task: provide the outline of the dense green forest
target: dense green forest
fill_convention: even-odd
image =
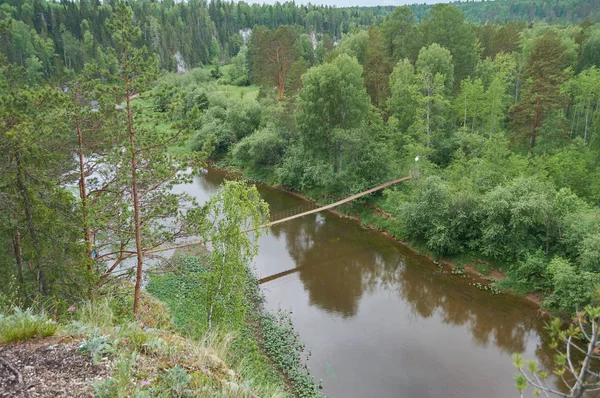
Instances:
[[[394,9],[393,7],[367,7],[339,8],[311,5],[297,5],[291,2],[263,5],[220,1],[157,2],[137,0],[130,3],[139,27],[143,31],[139,41],[160,58],[162,69],[177,71],[177,55],[180,65],[189,68],[212,63],[216,59],[225,60],[237,54],[248,38],[248,30],[258,25],[273,29],[285,25],[294,25],[300,34],[310,34],[313,41],[319,40],[326,47],[348,33],[374,25],[379,26]],[[106,24],[115,5],[114,1],[34,1],[4,0],[0,2],[0,50],[10,62],[27,68],[31,79],[69,79],[70,71],[79,72],[90,59],[103,66],[108,65],[109,49],[115,46]],[[503,0],[478,2],[458,2],[454,5],[463,12],[467,21],[475,23],[501,23],[510,21],[559,23],[564,24],[586,20],[599,21],[600,14],[594,0],[543,1]],[[423,21],[430,17],[431,5],[414,5],[409,7],[417,21]],[[479,26],[482,44],[493,25]],[[303,37],[303,44],[310,40]]]
[[[162,261],[180,272],[173,276],[151,277],[150,290],[163,301],[179,308],[172,295],[182,287],[195,300],[174,318],[183,332],[190,319],[204,319],[194,332],[199,336],[216,328],[247,333],[256,320],[248,300],[256,283],[246,269],[257,252],[257,236],[248,237],[241,232],[261,225],[269,215],[255,188],[239,182],[228,183],[204,206],[171,188],[190,181],[206,159],[238,167],[250,178],[281,186],[327,203],[407,174],[412,180],[344,209],[428,254],[463,264],[475,259],[506,274],[496,287],[518,294],[537,294],[544,309],[568,315],[585,308],[593,329],[591,347],[598,338],[595,288],[600,282],[600,9],[593,0],[468,2],[430,6],[339,8],[288,3],[263,5],[217,1],[159,2],[140,0],[128,2],[13,0],[0,3],[0,279],[0,308],[37,306],[66,314],[71,303],[93,299],[109,282],[125,276],[134,282],[129,320],[138,319],[144,312],[142,285],[148,265]],[[181,239],[199,236],[212,243],[212,250],[199,257],[171,261],[160,257],[160,249]],[[280,353],[290,348],[276,346],[272,354],[285,366],[296,369],[287,375],[299,396],[317,396],[318,389],[295,354],[291,361]],[[270,317],[262,327],[274,335],[286,335]],[[204,286],[199,297],[190,286]],[[584,391],[585,377],[574,388]]]
[[[600,260],[598,229],[600,181],[600,113],[599,26],[588,21],[564,26],[541,23],[530,25],[519,23],[472,25],[454,6],[438,5],[430,10],[429,17],[419,24],[409,7],[399,7],[380,24],[344,35],[336,45],[318,44],[314,49],[303,44],[303,34],[290,27],[256,27],[247,47],[234,58],[219,83],[245,84],[246,78],[261,87],[257,104],[243,99],[224,101],[207,98],[206,83],[190,84],[167,79],[160,84],[159,103],[172,103],[176,95],[186,99],[174,119],[191,116],[195,97],[206,110],[193,117],[198,127],[190,143],[193,149],[210,148],[210,156],[244,167],[248,175],[320,198],[344,197],[406,173],[417,177],[411,185],[389,190],[374,202],[394,220],[379,221],[385,229],[437,255],[465,259],[476,257],[490,261],[510,276],[501,286],[523,293],[543,293],[546,308],[572,311],[590,302],[594,284],[598,283]]]

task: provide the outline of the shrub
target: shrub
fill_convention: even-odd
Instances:
[[[137,366],[138,359],[138,355],[135,351],[130,354],[126,353],[121,354],[114,367],[112,376],[109,378],[101,382],[94,385],[94,396],[101,398],[106,398],[130,396],[129,392],[133,389],[135,394],[130,394],[137,397],[135,384],[131,382],[134,378],[134,374]]]
[[[169,369],[162,378],[163,383],[165,384],[165,388],[171,396],[179,397],[184,395],[184,393],[190,393],[186,388],[190,382],[192,378],[186,372],[183,368],[178,365],[174,367]]]
[[[594,286],[600,282],[600,277],[596,274],[585,271],[578,272],[569,261],[556,256],[550,263],[548,267],[548,272],[551,278],[554,290],[544,304],[550,308],[564,310],[571,313],[582,309],[591,302],[594,290]]]
[[[278,163],[283,155],[284,147],[284,143],[282,139],[274,129],[263,128],[250,135],[243,138],[235,147],[233,151],[233,155],[235,159],[243,164],[262,165],[274,165]]]
[[[91,357],[94,364],[98,364],[101,357],[109,353],[113,352],[113,347],[108,336],[95,336],[91,338],[83,340],[79,348],[79,350],[81,353],[89,355]]]
[[[283,372],[287,374],[294,388],[296,395],[300,397],[314,397],[316,398],[324,396],[320,393],[321,384],[316,382],[306,366],[303,353],[304,351],[304,346],[300,341],[297,332],[295,332],[289,313],[279,310],[277,316],[270,314],[265,314],[261,319],[263,346],[268,355]]]
[[[590,235],[584,238],[580,245],[580,250],[579,248],[580,256],[581,268],[587,271],[598,273],[600,272],[600,233],[595,233],[597,234]]]
[[[51,320],[43,313],[35,314],[31,308],[24,311],[16,307],[12,315],[6,316],[0,315],[0,343],[4,343],[24,340],[36,337],[46,337],[51,336],[57,331],[57,326],[55,322]]]
[[[505,286],[519,293],[526,294],[538,291],[547,291],[550,287],[551,281],[548,276],[548,259],[543,251],[539,250],[537,252],[527,255],[525,259],[510,266],[509,274],[510,280],[503,282]]]

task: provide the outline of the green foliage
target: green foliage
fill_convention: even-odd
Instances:
[[[579,271],[567,260],[557,257],[549,263],[548,270],[553,288],[553,292],[548,298],[545,303],[548,307],[562,309],[571,312],[584,307],[591,302],[593,296],[594,286],[600,283],[600,279],[598,275],[587,271]]]
[[[113,352],[113,348],[110,341],[108,336],[94,336],[89,339],[85,339],[80,343],[79,351],[83,354],[89,355],[91,357],[94,364],[98,364],[100,362],[100,358],[105,355]]]
[[[417,26],[415,22],[415,17],[412,11],[409,7],[395,7],[392,13],[387,16],[381,27],[385,47],[387,55],[396,62],[406,59],[415,62],[419,50],[422,45],[421,31]]]
[[[588,28],[587,36],[586,40],[582,43],[581,50],[581,54],[579,60],[578,69],[581,71],[594,66],[600,69],[600,56],[598,53],[598,49],[600,49],[600,31],[596,24],[595,29],[592,28]]]
[[[243,138],[234,148],[232,152],[234,159],[243,165],[266,166],[278,164],[283,155],[285,142],[278,132],[271,128],[263,128],[250,135]]]
[[[579,252],[580,254],[581,268],[586,271],[597,274],[600,273],[600,234],[596,233],[597,234],[590,234],[584,238],[580,245]]]
[[[38,295],[63,299],[84,296],[93,277],[85,269],[83,246],[80,240],[79,221],[73,196],[60,182],[63,176],[74,166],[72,154],[73,140],[68,133],[65,97],[51,88],[28,88],[25,83],[24,69],[8,65],[1,67],[0,90],[0,149],[5,155],[0,162],[0,185],[1,189],[0,232],[3,247],[13,254],[5,264],[18,281],[19,294],[24,305],[30,305]],[[11,286],[3,283],[2,290]]]
[[[551,287],[550,275],[548,273],[548,257],[539,249],[536,253],[527,253],[525,260],[523,260],[511,265],[509,272],[510,279],[500,282],[502,286],[512,289],[522,294],[526,294],[540,291],[544,292],[548,292]]]
[[[166,302],[174,318],[177,329],[183,331],[199,340],[206,339],[207,323],[199,320],[207,319],[209,309],[206,304],[208,289],[200,287],[208,281],[211,269],[208,265],[209,257],[198,258],[186,256],[178,257],[175,262],[178,272],[153,276],[148,287],[152,293]],[[226,354],[234,364],[241,366],[240,372],[245,378],[254,380],[251,385],[263,386],[268,385],[283,385],[281,378],[274,369],[270,361],[261,352],[257,342],[257,335],[258,331],[253,329],[252,325],[257,325],[263,315],[255,306],[261,299],[256,279],[246,270],[242,283],[244,294],[249,303],[244,310],[244,318],[239,322],[229,322],[225,319],[212,327],[222,332],[234,332],[235,336]]]
[[[262,110],[256,102],[244,101],[241,99],[232,99],[228,100],[222,95],[218,94],[214,94],[208,98],[212,106],[197,119],[197,123],[200,127],[191,140],[193,148],[197,150],[209,148],[210,154],[214,157],[222,156],[236,143],[248,136],[258,129],[261,123],[261,119]]]
[[[534,252],[543,239],[547,219],[551,204],[551,192],[548,186],[535,179],[518,179],[505,186],[498,186],[487,194],[483,202],[485,213],[482,223],[482,236],[481,249],[484,254],[493,258],[506,261],[519,258],[527,252]]]
[[[169,393],[169,395],[178,397],[193,393],[193,391],[186,389],[192,378],[192,377],[188,375],[184,369],[178,365],[174,366],[176,367],[171,368],[167,371],[163,377],[162,382],[167,386],[165,393]]]
[[[251,65],[252,77],[253,82],[264,86],[271,87],[276,86],[279,100],[284,98],[285,91],[286,77],[292,64],[299,59],[298,34],[294,27],[282,25],[276,30],[271,30],[263,26],[255,28],[250,40],[248,54]]]
[[[362,74],[363,70],[359,63],[348,55],[342,54],[335,58],[332,62],[310,69],[303,77],[303,87],[297,98],[298,108],[296,118],[301,141],[307,151],[310,150],[316,157],[332,159],[335,152],[339,155],[340,149],[334,139],[335,129],[340,129],[344,130],[359,127],[365,123],[369,107],[369,99],[363,84]]]
[[[366,63],[367,53],[368,50],[369,34],[366,30],[361,30],[355,33],[351,33],[343,36],[335,50],[341,54],[346,54],[357,59],[358,63],[364,67]]]
[[[187,256],[181,256],[176,259],[175,263],[181,272],[185,272],[186,278],[179,277],[176,273],[169,273],[158,276],[152,276],[147,288],[149,292],[167,304],[174,318],[174,324],[180,330],[186,329],[187,333],[196,338],[201,338],[206,330],[206,322],[198,322],[207,318],[207,309],[205,305],[206,297],[206,289],[197,289],[198,283],[202,282],[207,272],[207,258],[203,257],[199,258]]]
[[[408,59],[403,59],[397,63],[390,75],[390,88],[391,94],[387,102],[387,106],[390,113],[398,122],[397,127],[400,132],[406,132],[411,125],[413,124],[417,106],[413,97],[414,90],[412,88],[415,79],[413,66]]]
[[[519,104],[512,109],[513,126],[521,135],[516,135],[515,140],[522,142],[525,137],[531,152],[535,149],[537,136],[541,134],[540,128],[550,115],[557,109],[566,104],[567,98],[560,88],[569,79],[569,73],[566,69],[569,65],[569,48],[557,31],[548,29],[543,35],[533,39],[531,52],[527,58],[524,75],[527,80],[524,87],[524,91]]]
[[[428,148],[434,144],[441,143],[444,131],[444,126],[446,122],[446,109],[449,104],[446,93],[448,87],[444,88],[446,84],[452,77],[453,68],[451,55],[447,50],[434,43],[430,47],[421,49],[417,63],[417,73],[413,84],[410,89],[416,108],[414,121],[409,130],[416,140]]]
[[[268,206],[260,197],[256,188],[247,186],[244,182],[234,181],[227,181],[218,192],[210,198],[204,209],[206,228],[201,229],[201,237],[212,243],[212,249],[209,256],[212,267],[211,272],[207,273],[204,282],[207,293],[205,302],[208,310],[207,319],[208,329],[210,329],[213,321],[217,323],[227,322],[234,326],[243,320],[245,315],[244,292],[245,267],[249,264],[257,253],[257,241],[264,231],[261,226],[268,218]],[[250,237],[244,233],[245,229],[255,231]]]
[[[128,353],[123,352],[119,357],[115,364],[112,376],[99,383],[94,384],[94,390],[95,396],[102,398],[117,397],[126,396],[127,393],[131,393],[131,381],[133,377],[135,367],[138,360],[138,356],[136,352]],[[137,392],[137,389],[134,384],[133,390]]]
[[[4,315],[0,314],[0,343],[6,343],[25,340],[36,337],[46,337],[51,336],[57,331],[57,325],[55,321],[48,318],[44,312],[39,313],[35,313],[33,309],[29,308],[23,311],[19,308],[14,308],[13,312],[8,315]]]
[[[143,193],[141,241],[144,249],[191,234],[218,242],[185,281],[165,276],[150,283],[180,300],[175,323],[201,337],[212,318],[219,327],[242,328],[248,312],[241,281],[254,247],[233,237],[265,220],[255,192],[231,185],[206,207],[187,212],[176,229],[169,226],[180,206],[195,207],[193,200],[168,193],[175,183],[191,181],[175,171],[196,170],[205,154],[244,167],[247,175],[332,200],[406,174],[414,177],[411,183],[390,189],[383,199],[367,198],[366,203],[384,207],[390,218],[369,215],[364,219],[430,253],[482,257],[504,268],[510,278],[500,286],[522,293],[543,293],[547,308],[570,311],[591,301],[590,288],[600,272],[600,214],[596,206],[600,201],[598,25],[590,22],[562,26],[532,21],[562,22],[598,17],[589,0],[524,4],[519,0],[400,7],[334,8],[285,4],[251,6],[214,0],[201,7],[197,2],[162,2],[149,8],[139,1],[104,4],[35,2],[17,7],[5,4],[0,7],[0,54],[0,147],[6,155],[0,162],[0,244],[8,249],[0,252],[0,278],[9,282],[0,286],[0,306],[26,305],[39,299],[60,311],[71,301],[87,296],[97,274],[131,255],[132,202],[127,193],[131,154],[139,154],[147,168],[139,168],[141,188],[159,186],[159,192]],[[103,330],[114,324],[132,321],[130,298],[122,294],[93,309],[90,304],[78,305],[78,321]],[[90,207],[75,199],[63,181],[73,182],[73,153],[82,153],[89,168],[101,176],[89,176]],[[136,350],[148,350],[147,332],[125,327]],[[141,94],[132,103],[131,121],[114,105],[127,94]],[[90,261],[91,239],[83,239],[82,230],[94,230],[98,262]],[[68,81],[66,94],[42,85],[49,81]],[[190,71],[184,74],[164,73],[151,90],[159,66],[165,71]],[[87,131],[82,148],[72,131]],[[474,25],[467,21],[506,21],[510,23]],[[135,131],[135,143],[123,140],[126,131]],[[146,319],[167,324],[156,312]],[[233,221],[221,216],[234,208]],[[161,394],[174,394],[168,385]],[[100,182],[113,181],[110,190]],[[248,198],[253,205],[239,205]]]
[[[303,353],[305,349],[296,332],[294,332],[292,322],[289,314],[280,310],[276,315],[267,315],[261,318],[261,326],[262,330],[263,346],[268,355],[280,369],[282,369],[292,382],[296,395],[300,397],[320,397],[324,396],[320,392],[320,384],[316,384],[308,369],[304,364]]]
[[[451,92],[454,79],[454,69],[453,58],[450,51],[437,43],[434,43],[426,47],[421,48],[418,58],[415,64],[417,72],[424,75],[435,76],[439,75],[443,76],[443,83],[448,89],[447,93]]]
[[[451,87],[453,83],[458,86],[463,79],[473,73],[479,57],[477,42],[474,30],[472,26],[464,23],[464,15],[456,8],[450,5],[442,4],[438,4],[431,8],[428,18],[423,22],[424,40],[424,45],[430,45],[436,43],[449,50],[454,62],[455,66],[451,74],[446,75],[448,86]]]
[[[397,210],[406,234],[411,237],[424,241],[428,249],[440,254],[455,254],[470,250],[479,237],[479,232],[472,227],[480,222],[479,203],[475,196],[467,194],[452,196],[446,184],[437,176],[426,178],[415,202],[403,202]]]
[[[364,72],[365,85],[370,96],[372,102],[375,106],[380,107],[384,104],[387,97],[389,89],[388,84],[388,77],[391,71],[392,67],[384,51],[384,44],[381,31],[378,27],[370,26],[368,33],[368,43],[367,50],[365,55]]]

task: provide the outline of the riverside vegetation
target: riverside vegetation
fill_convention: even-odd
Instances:
[[[55,333],[44,313],[58,313],[60,330],[86,337],[84,353],[117,357],[111,379],[97,388],[97,394],[151,393],[126,383],[140,355],[165,357],[147,347],[162,345],[135,326],[144,313],[142,282],[152,264],[163,271],[149,277],[148,292],[167,304],[176,331],[190,337],[190,344],[222,340],[231,331],[236,335],[222,355],[246,383],[225,379],[250,394],[283,395],[286,382],[294,395],[317,396],[320,390],[303,368],[302,347],[285,316],[264,315],[248,265],[256,253],[256,236],[246,238],[241,231],[265,222],[269,211],[254,188],[240,182],[227,183],[205,206],[171,188],[189,181],[207,158],[242,167],[248,178],[281,185],[326,203],[409,173],[414,179],[344,209],[428,253],[463,263],[478,259],[508,275],[496,287],[522,294],[539,294],[545,309],[576,318],[566,333],[553,323],[556,348],[577,346],[587,359],[573,364],[569,351],[557,356],[557,373],[573,375],[570,396],[580,396],[599,381],[590,364],[599,357],[592,350],[598,338],[598,300],[593,288],[600,283],[600,28],[594,1],[576,0],[565,3],[510,1],[388,8],[341,8],[191,1],[176,3],[75,2],[15,1],[0,4],[0,150],[0,239],[5,249],[0,254],[1,300],[6,315],[0,319],[1,334],[6,341]],[[227,389],[224,379],[189,373],[183,364],[172,363],[149,376],[167,386],[153,393],[188,395],[187,389]],[[161,258],[160,247],[192,235],[212,241],[210,253],[195,257]],[[82,331],[74,332],[68,308],[93,300],[90,311],[112,311],[109,324],[82,323]],[[544,373],[516,357],[519,390],[530,384],[544,391]],[[130,309],[102,290],[123,277],[134,280]],[[114,334],[115,325],[133,335]],[[271,369],[273,364],[285,373],[285,379]],[[241,355],[252,359],[240,364]]]

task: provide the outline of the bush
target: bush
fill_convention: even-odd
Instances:
[[[0,343],[5,343],[24,340],[36,337],[46,337],[51,336],[56,332],[57,328],[56,322],[50,319],[43,313],[39,314],[35,314],[31,308],[24,311],[16,307],[12,315],[4,316],[0,315]]]
[[[587,271],[596,273],[600,273],[600,232],[592,235],[585,237],[581,243],[579,251],[580,255],[581,268]]]
[[[283,154],[284,148],[284,141],[274,129],[263,128],[252,134],[244,138],[234,147],[233,154],[234,158],[243,165],[252,165],[256,166],[261,165],[265,166],[278,164]]]
[[[456,225],[452,226],[452,197],[448,186],[437,176],[431,176],[424,181],[423,186],[413,200],[402,203],[398,208],[399,217],[406,230],[408,236],[424,242],[428,249],[440,254],[457,253],[461,251],[461,245],[458,240]],[[466,218],[470,218],[467,213]],[[458,214],[455,210],[454,215]]]
[[[293,385],[295,394],[300,397],[320,397],[324,396],[320,392],[320,383],[316,383],[313,377],[308,370],[303,357],[304,345],[300,342],[298,334],[295,332],[293,326],[289,313],[279,310],[277,316],[270,314],[265,314],[261,320],[263,347],[269,356],[282,371],[286,373]]]
[[[138,355],[135,351],[131,353],[122,353],[114,366],[112,376],[99,383],[94,385],[94,395],[99,398],[108,398],[129,396],[130,390],[134,390],[133,396],[137,397],[139,395],[135,384],[132,384],[132,380],[138,363]]]
[[[502,282],[505,286],[522,294],[527,294],[539,291],[547,292],[551,285],[551,281],[548,274],[548,257],[540,249],[532,254],[528,254],[524,260],[518,262],[511,266],[508,274],[511,280]]]
[[[89,339],[83,340],[79,348],[79,351],[84,354],[88,355],[91,357],[94,364],[98,364],[101,357],[105,355],[114,351],[113,347],[108,336],[94,336]]]
[[[484,196],[482,205],[483,219],[481,226],[481,250],[483,254],[503,262],[514,261],[536,251],[545,240],[548,215],[552,210],[552,199],[555,192],[552,187],[534,178],[520,178],[502,186],[498,186]]]
[[[594,290],[594,286],[600,283],[600,275],[585,271],[578,272],[569,261],[556,256],[550,263],[548,267],[548,271],[554,289],[552,293],[544,303],[548,307],[552,309],[558,309],[567,311],[571,313],[582,309],[591,302]]]

